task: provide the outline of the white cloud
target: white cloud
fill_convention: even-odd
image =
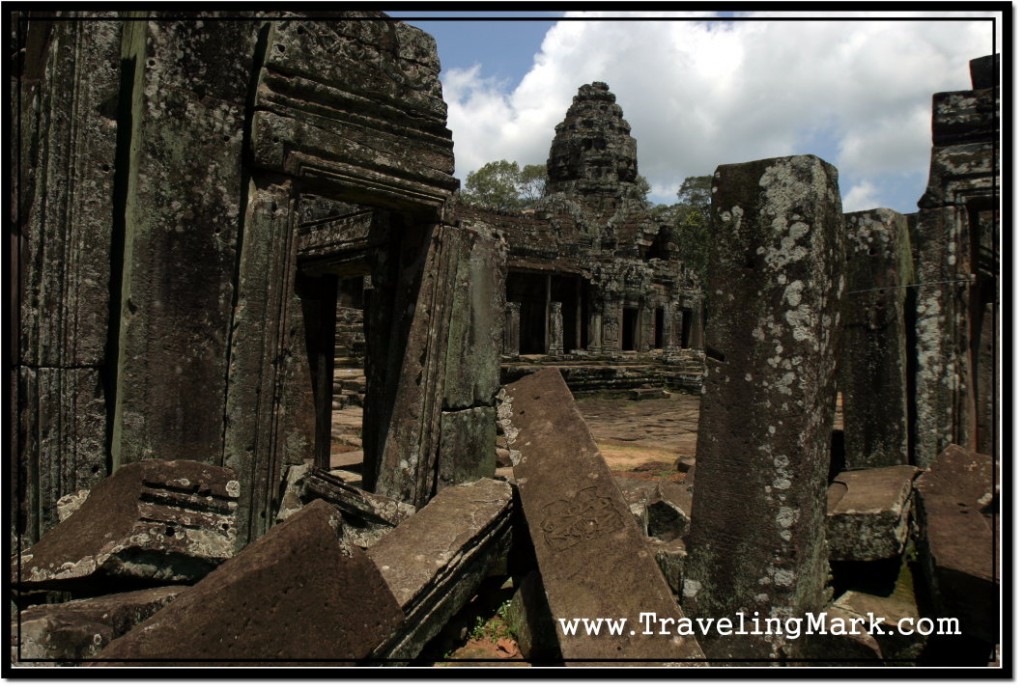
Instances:
[[[858,182],[846,195],[850,199],[869,198],[869,179],[880,174],[924,177],[929,160],[931,96],[934,92],[970,89],[968,61],[992,51],[992,25],[985,21],[878,20],[840,21],[667,21],[662,13],[658,21],[561,21],[549,30],[529,72],[511,92],[480,77],[479,70],[449,70],[442,75],[456,149],[457,176],[462,177],[489,161],[504,158],[525,164],[545,162],[556,123],[561,121],[579,86],[594,81],[606,81],[622,107],[638,143],[639,169],[665,201],[671,200],[683,177],[711,173],[718,164],[814,152],[838,166],[842,180]]]
[[[880,200],[879,190],[873,182],[869,181],[861,181],[853,186],[847,194],[843,196],[842,202],[844,213],[874,209],[883,206]]]

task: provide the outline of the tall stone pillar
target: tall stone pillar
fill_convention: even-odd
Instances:
[[[602,338],[603,332],[602,317],[603,311],[601,306],[596,304],[592,304],[589,314],[588,337],[587,349],[590,354],[598,354],[602,352]]]
[[[9,381],[15,382],[16,429],[12,431],[16,448],[10,481],[14,529],[28,544],[57,523],[56,501],[63,495],[94,486],[109,473],[107,417],[112,401],[111,372],[116,354],[117,314],[111,319],[110,308],[119,278],[112,256],[122,251],[123,223],[113,232],[119,214],[111,202],[120,186],[115,174],[122,132],[109,104],[116,103],[122,80],[121,49],[126,23],[80,12],[69,12],[63,21],[35,20],[24,14],[14,17],[19,57],[12,108],[20,107],[18,147],[8,160],[22,166],[10,179],[17,198],[17,242],[13,248],[17,355],[9,360],[18,366]]]
[[[512,302],[506,302],[505,307],[505,325],[503,341],[503,353],[512,356],[519,356],[520,332],[520,311],[521,307],[520,303]]]
[[[848,468],[889,466],[909,463],[906,329],[904,309],[907,286],[914,281],[907,222],[903,215],[886,208],[845,214],[847,294],[844,307],[839,380],[839,388],[843,394],[844,444],[845,463]]]
[[[669,354],[678,352],[680,348],[679,339],[679,332],[681,321],[681,315],[679,309],[679,305],[676,300],[666,305],[664,312],[664,318],[662,338],[665,353]]]
[[[601,324],[602,331],[601,338],[603,346],[601,351],[608,354],[616,354],[621,353],[621,336],[622,300],[606,299],[604,303]]]
[[[548,337],[547,355],[560,356],[564,354],[564,322],[561,302],[550,302]]]
[[[701,406],[691,532],[683,595],[697,616],[735,618],[737,613],[800,617],[823,610],[827,603],[828,561],[825,527],[830,440],[836,390],[835,372],[842,298],[844,292],[841,206],[836,168],[810,155],[720,166],[715,173],[714,237],[719,238],[710,270],[710,314],[707,349],[722,356],[710,359]],[[783,647],[800,645],[781,636],[720,636],[713,630],[703,642],[709,657],[778,658]]]
[[[705,348],[705,337],[704,302],[702,298],[695,303],[691,322],[690,349],[703,351]]]
[[[637,330],[638,336],[636,346],[637,351],[641,353],[649,352],[652,343],[654,339],[653,334],[655,326],[654,311],[654,307],[641,307],[638,311],[638,318],[639,322]]]

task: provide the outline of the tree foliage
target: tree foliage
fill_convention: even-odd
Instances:
[[[675,207],[674,214],[677,239],[684,265],[695,271],[702,286],[707,287],[708,270],[713,244],[713,238],[711,230],[712,214],[712,205],[711,201],[713,182],[712,175],[687,177],[681,184],[676,196],[680,201]]]
[[[547,175],[546,165],[540,164],[529,164],[521,168],[517,162],[503,160],[493,161],[468,174],[465,186],[461,193],[463,200],[471,204],[505,210],[514,210],[527,208],[543,196]]]

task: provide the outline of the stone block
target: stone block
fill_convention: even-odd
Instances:
[[[828,501],[827,535],[830,560],[871,561],[896,557],[902,553],[909,531],[912,486],[919,469],[912,466],[903,465],[884,468],[873,468],[841,472],[829,487]]]
[[[367,551],[405,615],[404,625],[396,628],[377,652],[377,656],[397,660],[412,661],[424,647],[471,598],[494,562],[502,558],[511,545],[512,489],[508,483],[492,479],[480,479],[475,482],[453,486],[443,490],[423,508],[384,537]]]
[[[685,545],[682,540],[676,539],[669,541],[663,541],[650,536],[648,543],[656,561],[672,591],[677,597],[681,596],[684,580],[686,552]]]
[[[323,499],[340,510],[345,519],[345,535],[350,542],[364,548],[371,547],[395,527],[415,513],[414,507],[386,496],[371,493],[354,486],[326,471],[315,469],[306,477],[301,490],[301,498],[306,502]]]
[[[13,634],[18,640],[18,662],[32,662],[41,660],[74,661],[92,658],[113,640],[125,634],[187,590],[187,586],[166,586],[72,601],[60,604],[32,606],[19,613],[20,628],[15,627]]]
[[[871,617],[879,621],[882,633],[875,638],[883,657],[887,661],[912,661],[917,659],[924,650],[928,638],[914,630],[910,635],[906,634],[911,623],[916,623],[918,618],[918,609],[912,593],[899,592],[886,597],[851,590],[846,592],[833,603],[834,608],[849,612],[852,616]],[[902,619],[907,619],[902,630],[897,629]]]
[[[140,582],[187,583],[197,581],[234,554],[234,546],[238,484],[230,470],[191,461],[149,461],[128,465],[96,486],[79,509],[11,562],[19,588],[69,590],[112,587],[112,577]]]
[[[549,607],[555,619],[626,617],[632,626],[637,626],[641,611],[679,619],[683,614],[646,544],[646,538],[634,520],[558,370],[550,367],[506,386],[506,396],[499,407],[499,417],[515,463],[513,467]],[[694,638],[678,636],[639,636],[619,635],[571,636],[557,629],[560,652],[567,664],[639,664],[648,663],[703,664],[704,655]]]
[[[944,616],[957,616],[964,632],[988,642],[998,641],[999,585],[998,556],[993,532],[998,508],[998,490],[994,484],[995,472],[991,457],[970,452],[953,444],[946,449],[918,479],[915,485],[917,496],[917,518],[920,524],[918,548],[928,588],[937,611]]]
[[[97,657],[96,663],[156,664],[187,661],[224,664],[306,662],[318,661],[331,665],[353,665],[365,660],[379,643],[403,620],[402,612],[383,579],[361,549],[347,544],[341,537],[342,516],[324,501],[316,501],[276,526],[141,625],[115,641]]]
[[[692,489],[685,483],[664,481],[658,482],[657,491],[647,507],[648,521],[648,534],[666,543],[686,536],[690,528],[690,516],[692,512]]]

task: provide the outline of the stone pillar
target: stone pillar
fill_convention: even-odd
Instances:
[[[206,25],[192,20],[126,22],[125,62],[136,66],[132,94],[122,94],[122,104],[131,104],[130,161],[126,171],[125,242],[121,303],[116,408],[113,423],[113,467],[145,459],[190,459],[220,465],[224,453],[226,377],[242,220],[247,210],[248,174],[242,167],[248,109],[252,106],[249,81],[260,24],[254,21],[215,21]]]
[[[693,315],[691,321],[691,331],[689,348],[701,351],[705,350],[705,334],[704,305],[703,298],[694,304]]]
[[[684,585],[684,607],[688,602],[694,616],[736,618],[736,613],[799,617],[823,611],[830,597],[826,590],[829,572],[825,529],[827,477],[836,386],[835,375],[841,305],[844,290],[841,205],[836,168],[810,155],[720,166],[715,173],[714,236],[719,239],[710,269],[711,318],[708,328],[708,348],[722,354],[721,359],[710,359],[700,415],[692,520]],[[714,631],[702,642],[709,657],[777,658],[783,645],[798,656],[800,641],[786,641],[784,637],[720,636]]]
[[[621,299],[606,299],[603,304],[603,310],[601,322],[602,333],[601,338],[603,346],[601,351],[608,354],[621,354],[621,335],[620,331],[621,325],[623,304]]]
[[[564,353],[564,323],[561,302],[549,302],[549,309],[548,339],[547,354],[553,356],[562,356]]]
[[[119,289],[119,267],[112,266],[122,247],[124,230],[112,201],[121,186],[115,176],[121,136],[115,108],[122,79],[121,51],[126,22],[99,18],[91,13],[69,12],[63,21],[28,20],[27,13],[15,15],[10,38],[18,38],[19,71],[12,83],[12,109],[21,106],[19,135],[8,160],[22,167],[10,177],[17,204],[18,241],[11,256],[16,281],[13,288],[17,351],[11,389],[17,414],[12,436],[17,448],[9,466],[13,525],[26,546],[58,522],[56,502],[61,496],[92,487],[109,473],[107,428],[112,396],[110,369],[115,367],[117,315],[111,318],[112,288]]]
[[[636,348],[638,352],[643,353],[649,352],[653,338],[653,331],[655,327],[654,308],[649,306],[643,306],[638,309],[638,318],[637,330],[638,334]]]
[[[664,318],[662,339],[664,344],[664,353],[669,354],[678,352],[680,348],[679,340],[678,336],[681,323],[681,315],[678,302],[674,301],[667,304],[664,311]]]
[[[588,340],[587,349],[590,354],[599,354],[602,350],[602,335],[603,331],[602,322],[602,310],[600,306],[593,304],[589,316]]]
[[[520,332],[520,311],[521,307],[520,303],[512,302],[505,302],[505,325],[503,343],[503,353],[512,356],[519,356]]]
[[[907,285],[913,282],[913,270],[906,218],[889,208],[845,214],[847,295],[844,306],[839,381],[839,389],[843,392],[844,452],[846,468],[876,467],[909,463],[906,334],[904,309]]]

